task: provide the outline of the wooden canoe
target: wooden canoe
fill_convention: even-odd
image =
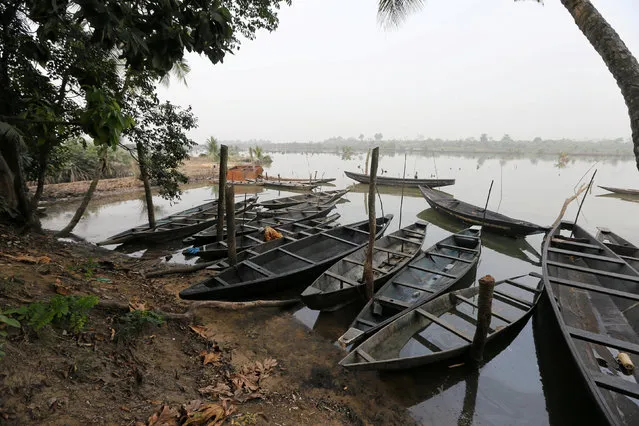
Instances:
[[[139,241],[147,243],[154,243],[170,241],[181,238],[196,233],[217,223],[217,201],[212,201],[157,220],[154,228],[144,225],[127,230],[112,236],[103,241],[97,243],[97,245],[108,245],[134,242]],[[235,203],[235,209],[237,215],[254,207],[257,197],[252,197]]]
[[[448,291],[468,274],[475,269],[481,253],[481,227],[473,226],[443,239],[418,256],[391,278],[362,309],[345,333],[339,338],[339,342],[346,346],[362,342],[402,313],[415,306],[432,299]]]
[[[609,229],[604,227],[599,227],[596,235],[596,239],[604,244],[623,259],[631,266],[639,271],[639,248],[632,243],[613,232]]]
[[[369,236],[368,220],[349,225],[341,226],[279,247],[243,261],[202,282],[194,285],[180,292],[180,297],[184,299],[199,300],[209,299],[216,300],[231,300],[248,299],[266,295],[306,284],[312,281],[331,265],[343,257],[348,255],[367,244]],[[375,233],[376,239],[381,236],[393,218],[392,214],[377,219]]]
[[[339,363],[343,366],[352,369],[397,370],[412,368],[454,358],[469,352],[477,324],[479,287],[475,286],[442,295],[418,306],[392,321],[356,348]],[[536,304],[543,289],[543,280],[530,276],[521,276],[504,280],[495,284],[492,305],[492,315],[487,343],[506,333],[512,328],[516,327],[529,316]]]
[[[364,299],[366,292],[363,276],[364,264],[369,244],[341,260],[328,269],[301,294],[301,299],[310,309],[323,310],[334,310],[354,301]],[[392,276],[420,253],[426,234],[427,222],[419,221],[383,237],[376,242],[373,249],[373,266],[374,290],[378,289]]]
[[[295,206],[305,202],[308,202],[320,204],[327,204],[338,200],[346,194],[349,190],[336,190],[334,191],[329,191],[307,194],[303,194],[299,195],[268,200],[257,203],[257,207],[262,207],[268,209],[278,209]]]
[[[626,189],[622,188],[610,187],[598,185],[599,187],[600,188],[616,194],[627,195],[639,196],[639,190],[633,189]]]
[[[257,180],[256,182],[260,183],[263,187],[290,190],[299,190],[310,191],[314,189],[320,184],[285,181],[269,180]]]
[[[304,220],[297,222],[272,226],[272,228],[284,235],[298,238],[312,235],[333,228],[332,223],[340,217],[340,213],[335,213],[325,218]],[[197,256],[206,260],[213,260],[227,257],[228,253],[228,245],[226,240],[224,241],[210,243],[203,246],[189,248],[181,252],[186,255]],[[237,236],[236,241],[236,252],[238,253],[266,242],[264,238],[264,232],[258,232]]]
[[[335,206],[335,202],[324,205],[319,205],[312,203],[303,203],[299,205],[281,209],[268,210],[257,212],[245,212],[247,214],[237,215],[235,219],[236,229],[236,236],[244,235],[254,233],[267,226],[273,227],[282,224],[300,222],[298,221],[325,217]],[[201,244],[215,240],[217,237],[217,226],[211,226],[183,240],[183,244]],[[226,238],[226,227],[224,227],[224,238]]]
[[[547,232],[548,228],[524,221],[512,218],[505,215],[488,210],[484,213],[484,208],[479,207],[458,200],[448,194],[428,188],[420,186],[419,188],[429,205],[438,212],[455,218],[469,224],[481,225],[485,230],[514,237]]]
[[[455,183],[455,179],[428,179],[402,178],[386,176],[377,176],[376,179],[377,184],[381,186],[398,186],[413,187],[424,186],[433,188],[434,187],[440,187],[454,185]],[[353,172],[345,171],[346,176],[360,183],[369,184],[370,178],[369,174],[362,174]]]
[[[622,372],[615,357],[620,351],[628,354],[635,366],[639,366],[639,273],[611,250],[579,226],[569,222],[562,222],[551,230],[544,242],[542,253],[542,269],[548,298],[564,338],[588,390],[602,413],[610,424],[639,424],[639,384],[639,370],[629,373]]]

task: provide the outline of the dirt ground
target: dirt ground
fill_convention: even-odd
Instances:
[[[90,181],[79,181],[75,182],[45,185],[42,200],[46,203],[40,203],[43,205],[50,201],[54,201],[58,202],[71,199],[82,197],[90,185]],[[99,198],[116,194],[123,194],[129,192],[137,192],[143,190],[143,183],[136,177],[126,177],[122,178],[104,179],[99,181],[98,185],[94,194],[94,198]],[[218,176],[218,172],[209,159],[201,157],[194,157],[185,161],[181,170],[189,179],[189,183],[193,183],[216,180]],[[35,191],[35,187],[31,187],[30,190]]]
[[[290,309],[268,308],[233,310],[200,308],[188,319],[167,319],[163,325],[146,325],[135,328],[128,327],[125,318],[129,310],[159,310],[170,313],[186,312],[189,305],[175,296],[179,290],[203,278],[205,272],[184,276],[146,279],[139,273],[140,261],[81,242],[60,242],[47,235],[18,235],[0,225],[0,310],[49,299],[56,294],[97,295],[101,301],[90,313],[84,331],[77,333],[59,327],[47,326],[37,331],[23,325],[22,329],[5,328],[9,335],[4,345],[5,357],[0,362],[0,424],[114,424],[157,425],[161,424],[262,425],[380,425],[415,424],[404,409],[395,403],[374,373],[350,373],[337,365],[343,353],[329,341],[313,333],[295,320]]]

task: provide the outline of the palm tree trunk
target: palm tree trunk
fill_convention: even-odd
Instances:
[[[66,237],[71,233],[82,217],[90,201],[100,179],[103,171],[106,167],[106,150],[100,155],[100,161],[96,170],[94,178],[91,183],[87,192],[84,197],[82,202],[75,213],[68,225],[57,233],[56,232],[56,237]]]
[[[630,120],[636,162],[639,169],[639,63],[621,39],[617,33],[597,10],[589,0],[560,0],[574,19],[576,24],[602,58],[620,88],[628,109]]]
[[[140,171],[140,177],[143,182],[144,187],[147,210],[148,219],[149,223],[149,227],[154,228],[156,224],[154,209],[151,186],[149,182],[148,171],[146,164],[146,155],[143,144],[139,141],[136,145],[137,152]]]

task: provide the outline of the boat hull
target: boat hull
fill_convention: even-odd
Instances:
[[[378,185],[393,186],[400,186],[411,187],[426,186],[431,188],[449,186],[455,184],[455,179],[413,179],[405,178],[407,179],[381,176],[376,176],[376,182]],[[346,176],[360,183],[369,184],[370,180],[370,176],[366,174],[362,174],[346,171],[344,171]]]

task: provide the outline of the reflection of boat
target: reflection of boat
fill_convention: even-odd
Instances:
[[[394,186],[378,186],[376,189],[380,194],[401,196],[402,192],[402,188]],[[348,187],[351,192],[356,193],[360,193],[369,194],[369,184],[354,184]],[[418,189],[415,187],[403,187],[404,197],[414,197],[418,198],[422,196]]]
[[[419,188],[429,205],[438,212],[451,216],[470,224],[481,225],[487,230],[501,234],[512,236],[523,236],[531,234],[547,232],[547,228],[528,222],[512,218],[456,199],[448,194],[421,186]]]
[[[635,365],[639,365],[639,309],[639,273],[611,250],[579,226],[569,222],[560,222],[545,239],[542,255],[543,273],[549,300],[560,328],[588,390],[610,424],[639,424],[639,384],[639,370],[626,370],[618,363],[617,356],[620,352],[625,352]]]
[[[122,232],[110,237],[103,241],[97,243],[97,245],[107,245],[138,241],[153,243],[175,240],[192,234],[214,225],[217,221],[217,201],[212,201],[201,205],[166,217],[156,221],[156,226],[152,228],[147,225],[139,226]],[[252,208],[258,197],[252,197],[244,201],[235,203],[236,215],[248,209]]]
[[[369,338],[339,362],[342,366],[353,369],[397,370],[412,368],[458,357],[469,352],[477,324],[479,296],[480,286],[474,286],[469,288],[442,295],[420,305],[390,323]],[[526,320],[534,308],[543,289],[543,280],[529,276],[519,276],[495,283],[493,293],[490,328],[486,343],[490,343],[511,327]]]
[[[540,377],[550,425],[602,425],[607,423],[594,404],[584,402],[590,400],[590,395],[584,386],[580,386],[583,382],[578,366],[575,364],[558,325],[548,298],[548,293],[544,292],[533,315],[532,328]]]
[[[337,190],[335,191],[329,191],[307,194],[303,194],[289,197],[279,198],[264,201],[257,203],[257,205],[268,209],[277,209],[295,206],[304,202],[309,202],[321,204],[327,204],[336,201],[346,194],[349,190]]]
[[[295,238],[303,238],[332,228],[331,223],[340,217],[340,213],[335,213],[326,218],[303,220],[303,221],[278,225],[273,225],[272,228],[284,235],[291,236]],[[226,240],[225,241],[213,242],[200,247],[192,247],[184,250],[182,253],[186,255],[193,255],[207,260],[211,260],[223,258],[228,255],[228,244]],[[236,252],[240,252],[254,247],[267,241],[266,236],[264,232],[257,232],[237,236],[236,241]]]
[[[455,179],[424,179],[391,177],[389,176],[378,176],[376,178],[377,185],[384,186],[384,185],[391,186],[418,187],[416,186],[438,187],[453,185],[455,184]],[[367,174],[363,174],[345,171],[346,176],[358,182],[365,184],[369,184],[370,180],[370,176]]]
[[[502,236],[494,233],[482,233],[482,246],[507,256],[524,261],[536,266],[541,266],[541,254],[524,238],[514,238]],[[452,233],[458,232],[465,227],[464,223],[447,216],[439,214],[436,210],[429,208],[417,214],[417,218],[427,221],[436,226]]]
[[[279,247],[239,263],[204,281],[196,284],[180,292],[180,298],[195,300],[209,299],[218,300],[234,300],[266,295],[302,285],[307,285],[332,264],[367,244],[369,237],[369,222],[366,220],[349,225],[341,226]],[[393,215],[377,218],[374,237],[379,238],[387,228]]]
[[[627,240],[618,235],[607,228],[600,227],[596,236],[596,239],[604,244],[623,259],[631,266],[638,270],[639,270],[639,248]]]
[[[366,246],[337,262],[316,279],[301,295],[301,299],[310,309],[333,310],[359,299],[366,291],[363,275],[364,265],[369,245]],[[426,229],[427,223],[421,221],[398,230],[379,239],[373,246],[372,266],[373,272],[373,283],[375,291],[382,285],[395,273],[415,257],[420,251],[426,235]]]
[[[443,239],[414,259],[387,282],[373,297],[360,312],[344,335],[339,338],[340,342],[345,345],[357,344],[369,337],[408,309],[432,299],[448,291],[477,265],[481,252],[481,245],[480,241],[481,227],[471,227]]]
[[[599,187],[600,188],[616,194],[625,195],[639,196],[639,190],[610,187],[598,185]]]

